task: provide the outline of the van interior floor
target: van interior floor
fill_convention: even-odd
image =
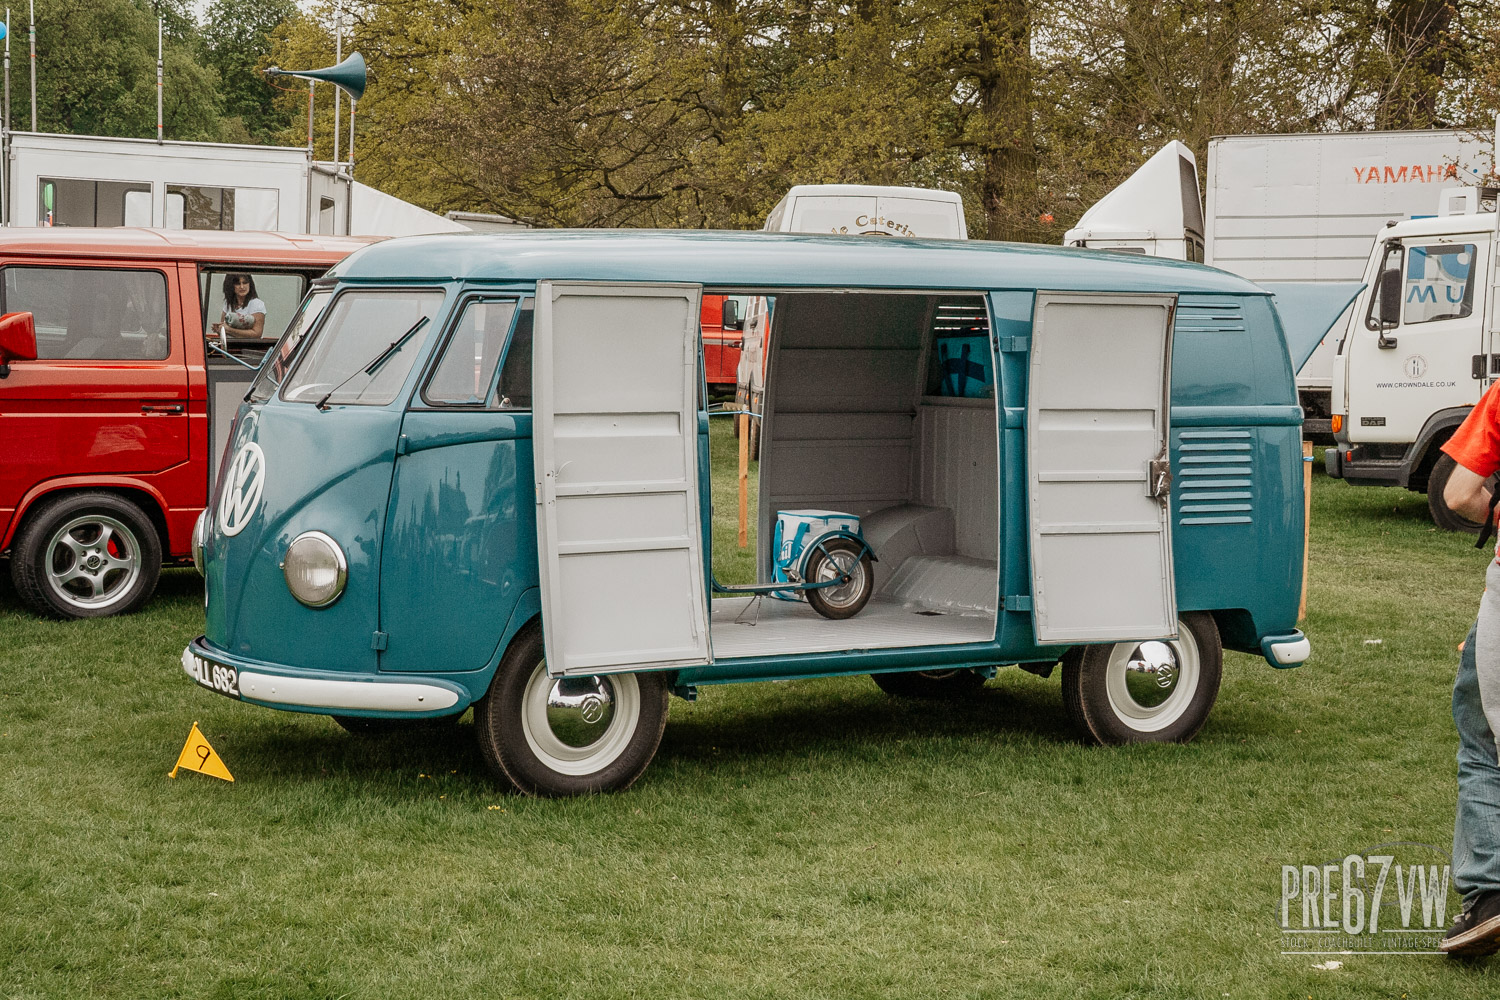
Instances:
[[[822,617],[807,604],[768,597],[738,596],[710,601],[712,651],[715,659],[866,649],[993,642],[997,623],[993,614],[964,614],[931,610],[876,593],[858,614],[846,620],[832,620]]]

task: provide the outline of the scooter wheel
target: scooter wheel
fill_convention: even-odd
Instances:
[[[831,580],[848,578],[843,582],[832,586],[804,591],[809,603],[819,614],[829,619],[838,620],[850,618],[863,608],[873,594],[875,583],[872,561],[868,550],[853,540],[840,538],[830,541],[813,551],[808,560],[806,578],[808,583],[821,583]]]

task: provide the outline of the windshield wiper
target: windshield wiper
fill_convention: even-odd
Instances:
[[[430,317],[423,316],[363,368],[358,369],[322,397],[315,405],[319,410],[327,410],[327,401],[357,375],[362,373],[372,377],[384,363],[391,357],[417,332],[429,322]]]

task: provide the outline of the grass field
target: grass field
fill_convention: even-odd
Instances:
[[[1433,956],[1348,956],[1338,971],[1314,970],[1319,958],[1282,956],[1277,922],[1282,864],[1315,864],[1393,840],[1448,845],[1454,804],[1454,735],[1447,708],[1457,645],[1476,609],[1486,557],[1464,539],[1432,530],[1421,498],[1398,490],[1359,489],[1315,479],[1309,665],[1283,673],[1250,656],[1228,655],[1219,706],[1194,744],[1104,750],[1078,745],[1067,726],[1057,683],[1008,669],[967,704],[898,703],[863,677],[705,689],[697,703],[675,702],[658,759],[628,794],[569,801],[528,801],[495,790],[464,724],[447,734],[363,741],[323,719],[240,705],[195,688],[176,664],[184,643],[201,629],[201,583],[191,571],[171,570],[146,613],[78,624],[37,620],[0,583],[0,997],[705,997],[1492,998],[1500,994],[1500,965],[1458,965]],[[196,719],[238,780],[165,775]],[[716,426],[721,494],[717,548],[733,543],[732,441]]]

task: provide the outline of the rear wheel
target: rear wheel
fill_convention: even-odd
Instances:
[[[1436,526],[1443,530],[1474,534],[1478,533],[1480,526],[1478,522],[1472,521],[1452,510],[1443,498],[1443,492],[1457,464],[1452,457],[1444,453],[1439,456],[1429,475],[1427,491],[1427,497],[1430,514]]]
[[[1179,617],[1179,639],[1077,647],[1063,658],[1063,696],[1068,713],[1084,737],[1098,744],[1112,745],[1146,742],[1187,742],[1200,730],[1216,700],[1222,671],[1222,648],[1219,633],[1210,614],[1188,611]]]
[[[547,674],[542,631],[534,625],[512,642],[486,694],[475,706],[475,727],[482,755],[493,772],[528,795],[564,796],[621,790],[628,787],[646,770],[659,745],[667,718],[669,689],[666,676],[658,672],[555,678]]]
[[[129,613],[139,609],[154,592],[162,562],[161,540],[149,518],[139,507],[118,495],[110,493],[76,493],[43,502],[31,513],[14,546],[11,570],[18,595],[39,613],[74,619]]]
[[[871,674],[872,679],[883,691],[891,696],[928,699],[957,699],[976,693],[984,686],[985,677],[972,669],[952,669]]]

